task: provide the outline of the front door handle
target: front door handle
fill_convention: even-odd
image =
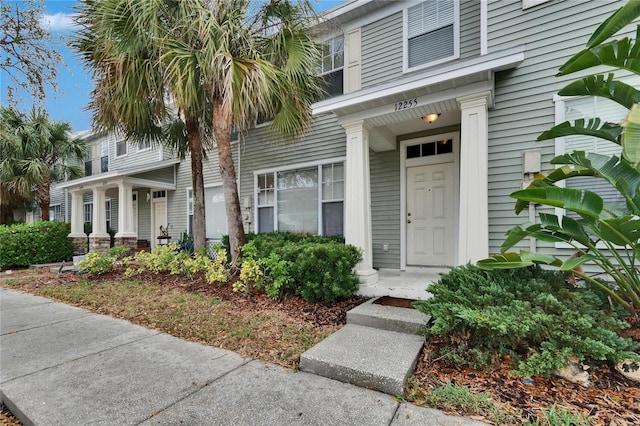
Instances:
[[[411,220],[409,220],[406,222],[410,224],[411,222]]]

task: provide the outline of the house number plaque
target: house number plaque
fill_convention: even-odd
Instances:
[[[394,105],[394,111],[399,111],[416,107],[418,106],[418,102],[417,98],[413,98],[409,99],[397,102]]]

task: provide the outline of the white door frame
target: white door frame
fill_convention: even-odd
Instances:
[[[132,220],[133,224],[134,231],[138,237],[139,234],[138,231],[139,204],[139,198],[138,191],[132,191]],[[135,214],[133,214],[133,210],[135,210]],[[134,196],[136,200],[133,200]],[[133,206],[135,206],[135,209],[133,209]]]
[[[459,195],[459,186],[460,138],[460,132],[451,132],[449,133],[438,134],[400,141],[400,151],[400,269],[404,271],[407,267],[406,261],[407,255],[407,240],[406,236],[407,228],[406,218],[407,212],[407,193],[406,172],[407,167],[453,162],[454,220],[454,263],[457,264],[458,241],[459,235]],[[406,159],[406,147],[409,145],[443,140],[445,139],[452,139],[453,143],[453,153],[427,157]]]
[[[163,191],[150,189],[149,193],[151,194],[151,207],[150,211],[151,219],[151,247],[155,248],[158,243],[157,237],[159,234],[159,226],[155,222],[155,204],[161,202],[165,202],[165,223],[169,224],[168,223],[168,206],[166,192],[165,193],[165,197],[154,198],[153,193],[157,191]]]

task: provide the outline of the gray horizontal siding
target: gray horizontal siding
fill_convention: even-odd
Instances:
[[[525,61],[515,69],[497,73],[495,81],[495,107],[489,111],[489,200],[490,252],[498,252],[508,229],[528,221],[528,211],[523,211],[519,216],[514,213],[514,199],[509,196],[512,192],[521,188],[523,176],[522,166],[523,150],[540,149],[542,154],[542,168],[546,171],[551,169],[550,161],[555,155],[555,140],[536,142],[537,136],[555,124],[555,108],[553,97],[561,87],[574,80],[576,76],[559,78],[555,76],[559,67],[572,55],[581,50],[592,32],[620,3],[592,1],[587,2],[553,1],[522,11],[520,1],[490,0],[488,6],[488,45],[491,52],[522,44],[526,44]],[[572,251],[556,249],[553,244],[537,242],[539,250],[570,256]],[[529,249],[529,241],[523,241],[511,250]]]
[[[400,269],[400,160],[399,149],[391,151],[377,153],[370,152],[371,211],[372,223],[373,265],[378,268]],[[389,245],[389,251],[382,250],[384,243]]]
[[[403,76],[403,12],[398,12],[372,23],[362,27],[362,88],[368,87],[399,78]],[[460,6],[460,60],[480,55],[480,0],[462,0]]]

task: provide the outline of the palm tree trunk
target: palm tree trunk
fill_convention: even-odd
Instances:
[[[213,124],[213,130],[219,157],[219,164],[221,177],[222,177],[230,245],[232,270],[235,270],[238,266],[241,255],[240,249],[246,242],[238,193],[237,179],[234,162],[231,149],[230,133],[231,129],[230,120],[227,114],[224,113],[221,100],[217,99],[214,101]]]
[[[195,251],[206,247],[206,226],[205,217],[204,194],[203,163],[202,142],[198,121],[193,119],[187,119],[185,124],[191,159],[192,184],[193,190],[193,198],[194,234],[193,238]]]
[[[21,202],[20,197],[13,192],[8,190],[7,186],[4,182],[0,182],[0,225],[8,225],[13,223],[14,215],[14,208]]]
[[[42,184],[38,186],[37,191],[36,197],[37,203],[41,211],[41,221],[49,221],[50,194],[50,180],[46,180]]]

